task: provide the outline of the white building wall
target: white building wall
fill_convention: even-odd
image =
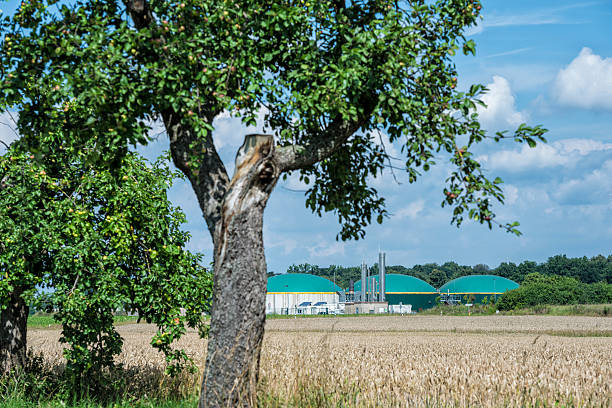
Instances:
[[[315,304],[317,302],[327,302],[328,306],[335,308],[339,302],[339,295],[336,293],[298,293],[294,292],[282,293],[268,293],[266,296],[266,314],[286,314],[288,310],[289,314],[297,314],[297,306],[303,302],[311,302],[311,304]]]

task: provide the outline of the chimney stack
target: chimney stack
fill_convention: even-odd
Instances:
[[[385,301],[386,281],[386,254],[383,252],[379,252],[379,290],[380,294],[379,297],[379,301],[383,302]]]
[[[366,288],[367,284],[366,279],[366,267],[365,262],[362,262],[361,269],[361,291],[360,298],[359,300],[363,302],[366,301]]]

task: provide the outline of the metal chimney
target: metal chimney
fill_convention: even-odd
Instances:
[[[379,292],[379,284],[377,281],[375,276],[372,277],[373,293],[373,300],[376,301],[380,301],[380,298],[378,294],[377,296],[377,292]]]
[[[366,301],[366,288],[367,284],[366,277],[366,267],[365,262],[362,262],[361,269],[361,291],[360,298],[359,300],[363,302]]]
[[[371,284],[370,281],[370,267],[369,269],[366,265],[366,298],[363,300],[367,302],[371,300],[370,297]]]
[[[385,301],[386,283],[386,254],[383,252],[379,252],[379,288],[380,293],[379,297],[379,301],[383,302]]]
[[[376,301],[376,291],[375,276],[373,275],[371,275],[370,280],[370,290],[371,294],[370,296],[370,300],[374,302]]]
[[[372,290],[371,285],[371,277],[370,272],[371,272],[368,268],[367,285],[367,296],[366,301],[370,302],[372,300],[371,295],[372,297],[371,290]]]

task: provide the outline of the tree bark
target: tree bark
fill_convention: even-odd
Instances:
[[[0,375],[4,376],[12,372],[20,370],[24,368],[26,361],[26,346],[27,320],[29,311],[29,307],[21,296],[24,291],[18,288],[11,293],[8,304],[0,313]]]
[[[265,322],[266,265],[262,232],[265,205],[278,179],[279,171],[274,159],[274,142],[272,136],[262,135],[247,135],[236,157],[236,170],[225,196],[220,224],[216,230],[214,242],[215,248],[214,294],[211,318],[211,326],[206,364],[199,407],[255,407],[260,354]]]

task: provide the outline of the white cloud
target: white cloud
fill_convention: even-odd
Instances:
[[[505,56],[513,55],[521,53],[533,49],[530,47],[527,48],[521,48],[497,53],[484,56],[484,57],[481,58],[495,58]]]
[[[412,202],[405,207],[401,209],[394,214],[394,218],[401,219],[408,218],[412,219],[416,219],[423,210],[425,206],[425,202],[423,199],[419,199],[419,200]]]
[[[584,47],[577,57],[564,69],[560,70],[556,78],[553,92],[558,102],[563,105],[588,109],[603,109],[612,110],[612,58],[604,58],[593,53],[591,49]]]
[[[552,194],[553,198],[561,203],[570,204],[598,204],[603,202],[612,208],[612,160],[608,160],[603,163],[602,167],[591,172],[583,177],[572,179],[559,185]]]
[[[298,246],[298,241],[295,239],[285,235],[286,234],[279,234],[272,232],[265,228],[264,234],[265,240],[265,245],[266,249],[277,248],[282,249],[282,255],[288,255],[294,251]]]
[[[315,245],[307,248],[309,254],[309,258],[313,260],[319,260],[319,263],[322,257],[323,258],[334,256],[344,256],[345,244],[341,242],[330,242],[322,238],[322,236],[317,236],[319,238],[315,240],[319,242]]]
[[[368,179],[368,185],[379,190],[389,191],[389,189],[396,189],[408,181],[407,173],[403,168],[404,156],[401,151],[401,143],[397,140],[390,143],[388,134],[379,130],[374,133],[372,141],[376,146],[382,146],[390,159],[384,161],[385,168],[375,177],[370,176]]]
[[[309,188],[312,183],[312,180],[309,180],[311,184],[306,184],[304,181],[300,180],[300,175],[299,171],[293,171],[287,178],[287,180],[280,180],[280,186],[290,190],[301,192],[305,192]]]
[[[519,192],[518,188],[512,185],[506,185],[503,187],[505,198],[505,203],[508,205],[512,205],[516,203],[519,197]]]
[[[612,143],[604,143],[599,141],[587,139],[566,139],[547,144],[540,143],[534,148],[530,148],[525,144],[518,150],[507,150],[496,152],[490,155],[485,155],[478,158],[489,167],[495,169],[499,169],[511,171],[520,171],[530,168],[547,168],[559,166],[570,166],[576,163],[577,156],[586,156],[594,152],[612,150]]]
[[[4,142],[0,144],[0,152],[4,152],[6,148],[4,144],[9,145],[20,136],[16,133],[16,126],[17,114],[8,112],[4,112],[0,114],[0,141]]]
[[[562,154],[571,155],[575,153],[584,156],[597,151],[601,151],[612,150],[612,143],[604,143],[596,140],[586,139],[564,139],[552,143]]]
[[[554,7],[535,9],[531,8],[528,13],[499,15],[487,13],[485,8],[482,20],[477,25],[466,30],[466,35],[474,35],[483,32],[485,28],[498,27],[523,26],[549,25],[554,24],[579,24],[575,17],[575,13],[567,16],[567,11],[574,9],[590,7],[600,2],[580,2],[577,4],[572,4]]]
[[[377,130],[373,138],[373,142],[378,146],[382,146],[386,152],[389,156],[397,158],[397,157],[401,157],[400,149],[395,146],[399,144],[398,142],[392,143],[389,140],[389,136],[384,132]]]
[[[523,205],[527,205],[533,208],[534,206],[551,205],[552,203],[549,193],[545,190],[543,185],[532,187],[525,187],[521,188],[520,193],[517,199],[521,201]]]
[[[466,29],[465,34],[467,36],[471,36],[479,34],[483,31],[484,31],[484,23],[480,22],[477,23],[477,24]]]
[[[532,93],[534,89],[546,86],[554,79],[558,72],[558,67],[552,64],[547,63],[525,62],[524,59],[509,58],[507,59],[502,59],[503,63],[488,64],[483,66],[482,75],[495,75],[500,76],[508,80],[512,85],[512,91],[517,92],[528,91]],[[482,82],[479,76],[475,76],[471,82]]]
[[[568,164],[572,161],[569,157],[559,154],[559,151],[552,146],[547,144],[541,144],[532,149],[525,145],[518,151],[502,151],[492,154],[488,162],[491,167],[497,169],[514,170],[522,170],[526,168],[545,168]]]
[[[519,26],[541,25],[558,24],[562,21],[557,17],[553,17],[549,15],[543,15],[540,13],[533,13],[531,14],[513,15],[493,16],[489,18],[485,17],[485,27],[496,27]]]
[[[219,150],[226,147],[231,148],[235,150],[241,146],[244,140],[244,135],[251,133],[263,133],[264,117],[267,111],[263,108],[257,113],[257,126],[245,126],[239,117],[232,116],[228,111],[225,111],[214,119],[213,124],[214,129],[213,134],[215,147]]]
[[[552,104],[550,99],[541,94],[531,101],[529,109],[530,112],[535,115],[550,115],[553,113]]]
[[[154,161],[165,151],[170,150],[169,142],[163,120],[159,119],[148,123],[151,129],[149,130],[148,135],[151,140],[145,145],[138,144],[135,148],[130,146],[130,149],[135,151],[150,161]]]
[[[191,234],[191,238],[187,244],[186,249],[196,252],[202,253],[205,257],[203,261],[202,265],[208,266],[207,263],[213,260],[214,246],[212,240],[208,231],[205,227],[201,228],[192,226],[187,226],[187,228]]]
[[[483,32],[485,28],[498,27],[518,26],[541,25],[558,24],[562,22],[559,18],[539,14],[538,12],[534,14],[513,15],[489,16],[485,15],[483,20],[477,23],[477,25],[471,27],[466,30],[466,35],[469,36],[479,34]]]
[[[493,77],[493,82],[487,85],[489,91],[480,98],[487,106],[486,108],[479,106],[477,109],[481,122],[484,128],[492,130],[495,128],[504,128],[509,126],[514,127],[524,122],[526,119],[524,114],[516,110],[515,99],[508,81],[503,77],[497,75]]]

